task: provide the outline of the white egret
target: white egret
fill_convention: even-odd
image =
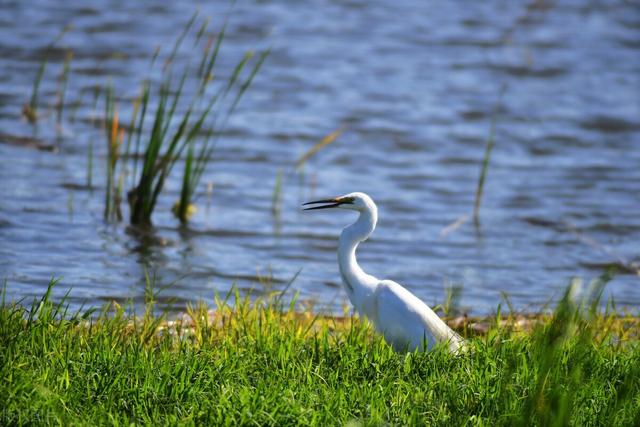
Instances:
[[[371,198],[365,193],[356,192],[335,198],[312,201],[303,205],[319,205],[304,210],[338,208],[359,211],[359,217],[354,223],[344,228],[340,236],[338,250],[338,259],[340,272],[345,289],[352,304],[359,314],[368,318],[385,339],[397,351],[424,349],[425,343],[428,350],[438,343],[446,343],[450,351],[457,352],[464,347],[464,340],[455,332],[427,305],[403,286],[390,280],[381,280],[364,272],[358,264],[356,258],[356,249],[359,243],[367,239],[374,230],[377,222],[377,207]]]

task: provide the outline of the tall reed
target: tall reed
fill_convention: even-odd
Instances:
[[[240,76],[247,62],[254,56],[254,52],[248,52],[236,66],[221,95],[217,95],[212,99],[221,106],[216,117],[223,116],[221,124],[216,121],[212,123],[213,128],[208,130],[199,149],[196,154],[195,141],[189,141],[189,146],[185,160],[180,198],[176,211],[177,216],[183,224],[187,222],[192,209],[195,193],[207,165],[210,161],[215,147],[214,133],[218,127],[224,127],[228,119],[234,111],[243,95],[250,86],[254,78],[264,62],[269,52],[269,50],[261,53],[246,79],[240,82]],[[234,87],[236,92],[231,104],[224,110],[224,99]],[[216,58],[210,58],[207,62],[213,66]],[[218,54],[214,52],[211,57]],[[223,36],[219,35],[220,41]]]
[[[243,73],[254,56],[252,50],[244,55],[235,66],[228,80],[219,82],[212,93],[207,89],[216,82],[214,70],[224,36],[226,24],[217,34],[215,47],[211,50],[211,40],[206,43],[200,65],[195,73],[187,66],[181,71],[179,80],[174,79],[174,64],[184,40],[189,35],[198,15],[194,14],[177,40],[162,67],[163,81],[157,89],[148,81],[144,82],[141,94],[134,109],[134,116],[138,114],[134,153],[138,153],[144,143],[144,151],[139,165],[136,156],[133,168],[134,187],[127,193],[130,210],[130,223],[140,225],[149,225],[160,194],[176,163],[183,159],[184,164],[179,199],[173,211],[182,223],[186,223],[192,211],[196,190],[207,166],[211,159],[220,130],[234,111],[266,58],[268,51],[262,52],[244,78]],[[194,36],[196,45],[200,42],[207,27],[206,20]],[[153,114],[151,130],[145,131],[144,127],[147,114]],[[127,139],[127,153],[130,147],[131,139]],[[135,116],[130,122],[136,123]],[[233,97],[226,99],[233,93]]]
[[[93,138],[90,138],[88,150],[87,155],[87,186],[89,189],[93,189],[93,160],[94,142]],[[91,121],[92,125],[95,125],[95,120],[98,115],[97,108],[100,95],[101,88],[99,86],[94,89],[93,98],[92,117]]]
[[[118,108],[113,98],[113,92],[110,85],[106,91],[105,106],[105,130],[107,134],[107,159],[106,170],[107,176],[106,187],[104,216],[106,220],[122,220],[121,205],[121,195],[122,187],[121,182],[116,184],[115,179],[118,162],[120,158],[120,149],[124,135],[124,129],[119,126],[119,115]]]
[[[495,112],[492,118],[490,130],[486,145],[476,189],[473,214],[474,221],[478,222],[481,203],[483,194],[484,186],[490,160],[491,153],[494,145],[495,137],[496,116]]]
[[[25,117],[32,123],[35,123],[38,119],[39,90],[45,71],[48,60],[48,56],[50,51],[64,36],[68,32],[73,28],[70,25],[63,28],[50,44],[47,46],[34,80],[31,96],[29,102],[24,105],[22,112]],[[68,65],[65,60],[65,69]]]
[[[272,194],[271,211],[275,216],[279,216],[281,210],[282,198],[282,191],[283,171],[281,168],[277,173],[274,188]]]
[[[56,105],[56,116],[57,124],[60,125],[62,121],[62,117],[64,109],[65,97],[67,87],[69,71],[70,71],[70,64],[73,57],[73,53],[74,52],[70,51],[66,54],[62,72],[60,76],[60,82],[58,92],[58,97]]]

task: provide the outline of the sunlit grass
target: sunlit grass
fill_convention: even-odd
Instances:
[[[154,314],[152,292],[148,292],[148,307],[141,317],[133,317],[121,306],[107,306],[99,312],[69,313],[63,304],[52,304],[48,293],[30,306],[4,303],[0,312],[1,375],[0,390],[5,425],[44,421],[50,424],[144,424],[277,425],[339,425],[354,421],[372,425],[389,424],[408,425],[638,425],[640,418],[640,353],[637,318],[585,313],[564,298],[552,316],[541,317],[529,333],[516,332],[496,321],[485,334],[469,337],[471,352],[455,358],[441,348],[429,353],[397,354],[359,320],[295,312],[295,301],[285,305],[277,295],[252,301],[235,293],[225,299],[217,296],[213,315],[203,303],[190,306],[184,318],[168,322],[164,316]]]

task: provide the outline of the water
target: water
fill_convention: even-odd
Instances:
[[[443,301],[446,283],[463,285],[461,305],[475,315],[492,311],[506,292],[516,309],[535,310],[561,294],[571,277],[596,278],[610,262],[639,260],[640,243],[640,9],[632,2],[534,2],[529,5],[509,1],[456,3],[371,1],[239,2],[232,14],[222,52],[224,73],[246,49],[271,47],[272,53],[228,125],[200,187],[199,210],[186,229],[169,212],[180,191],[177,178],[170,181],[154,216],[155,229],[148,232],[102,221],[105,143],[103,131],[92,124],[93,106],[91,88],[111,81],[124,101],[137,94],[156,45],[167,51],[198,5],[188,1],[141,5],[100,0],[79,7],[64,1],[4,1],[0,13],[0,275],[6,279],[9,298],[40,296],[51,277],[63,277],[54,294],[59,298],[71,287],[69,299],[74,306],[143,299],[145,270],[156,273],[162,303],[177,309],[200,297],[210,301],[215,290],[225,293],[235,282],[244,293],[279,290],[302,268],[291,288],[316,307],[339,312],[344,302],[335,255],[338,233],[354,218],[350,212],[300,212],[299,204],[314,198],[365,190],[379,203],[380,219],[375,235],[358,250],[365,271],[402,283],[430,304]],[[55,113],[32,126],[21,117],[43,54],[65,25],[74,27],[51,51],[41,89],[42,103],[53,105],[66,50],[74,50],[66,100],[82,102],[76,111],[68,107],[60,130],[55,124]],[[472,210],[479,167],[494,115],[496,119],[495,143],[482,202],[480,228],[469,222],[443,237],[441,229]],[[622,272],[609,284],[607,296],[632,309],[640,307],[639,276]],[[298,158],[319,140],[342,125],[345,133],[305,164],[303,177],[292,168]],[[219,29],[228,6],[201,4],[201,14],[212,17],[211,31]],[[279,169],[284,171],[281,215],[273,216],[270,203]],[[87,153],[92,141],[96,152],[93,191],[86,189]],[[206,183],[213,183],[213,194],[207,209]],[[188,48],[176,60],[183,63],[190,59]]]

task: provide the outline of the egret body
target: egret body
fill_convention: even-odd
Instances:
[[[371,198],[365,193],[355,192],[340,197],[309,202],[304,205],[318,205],[304,210],[338,208],[359,211],[359,217],[354,223],[344,228],[339,238],[338,259],[340,272],[345,289],[352,304],[359,314],[368,318],[389,344],[399,351],[423,349],[426,344],[427,350],[439,343],[446,343],[450,351],[457,352],[464,346],[464,340],[444,323],[432,309],[408,290],[399,284],[389,280],[380,280],[362,270],[356,259],[356,250],[359,244],[368,238],[374,230],[377,222],[377,207]]]

